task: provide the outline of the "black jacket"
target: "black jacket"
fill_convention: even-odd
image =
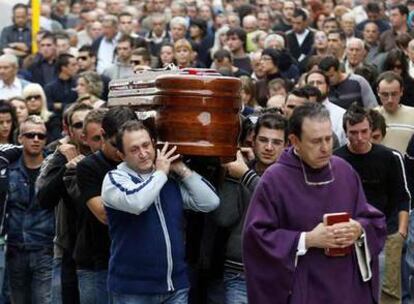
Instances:
[[[299,62],[302,60],[311,52],[314,41],[314,32],[310,29],[309,32],[306,37],[301,46],[300,47],[295,34],[293,31],[288,32],[286,36],[287,45],[293,57]]]

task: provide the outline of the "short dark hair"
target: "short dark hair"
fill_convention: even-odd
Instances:
[[[239,27],[235,28],[231,28],[226,32],[227,37],[232,36],[237,36],[243,43],[244,50],[245,48],[246,50],[247,38],[247,34],[245,30]]]
[[[329,77],[325,75],[323,71],[318,69],[319,70],[312,70],[307,73],[305,77],[305,81],[306,85],[308,83],[308,79],[310,75],[314,74],[318,74],[323,76],[325,81],[328,86],[329,86]]]
[[[226,58],[228,58],[230,62],[233,62],[233,59],[231,54],[228,50],[224,49],[219,49],[214,53],[213,58],[214,60],[218,60],[219,62]]]
[[[343,117],[343,128],[346,133],[347,129],[347,123],[352,126],[362,122],[366,119],[367,119],[372,130],[372,122],[371,118],[368,113],[368,111],[359,105],[355,102],[351,104],[351,105],[344,114]]]
[[[79,49],[78,52],[88,52],[88,55],[91,57],[96,57],[96,54],[91,45],[87,44],[84,44],[86,45],[82,45]]]
[[[395,10],[397,9],[401,15],[405,15],[407,16],[409,15],[409,11],[407,6],[403,4],[396,4],[392,6],[391,5],[390,12],[391,10]]]
[[[305,118],[321,120],[330,120],[330,114],[326,107],[319,103],[305,102],[304,104],[299,106],[295,108],[288,122],[288,134],[292,134],[301,139],[302,129],[303,122]]]
[[[379,7],[378,3],[374,2],[369,2],[366,7],[366,12],[375,13],[380,13],[380,5]]]
[[[308,17],[305,11],[299,8],[296,8],[294,11],[293,16],[294,18],[298,17],[302,17],[302,20],[305,21],[306,21]]]
[[[257,135],[262,127],[274,130],[283,130],[285,134],[284,133],[285,142],[287,138],[287,120],[285,117],[278,113],[265,113],[260,116],[259,117],[255,125],[254,132],[255,136]]]
[[[121,42],[129,42],[129,43],[132,49],[134,46],[134,39],[130,36],[125,34],[123,35],[118,39],[117,44],[119,44]]]
[[[380,74],[377,79],[377,88],[379,88],[379,84],[383,81],[387,81],[385,82],[390,83],[394,81],[398,81],[400,85],[401,90],[402,89],[404,88],[404,84],[403,80],[401,76],[392,71],[387,71]]]
[[[121,127],[119,131],[116,135],[116,142],[117,148],[120,152],[124,153],[123,141],[123,137],[126,132],[129,132],[143,130],[147,131],[153,143],[155,144],[156,140],[155,132],[150,128],[143,121],[139,121],[135,119],[134,120],[130,120],[124,123]]]
[[[83,103],[76,103],[71,107],[67,117],[68,126],[71,126],[72,124],[72,118],[75,112],[79,112],[88,111],[92,110],[93,108],[91,105]]]
[[[289,92],[288,93],[286,97],[286,101],[290,95],[294,95],[302,98],[307,98],[307,94],[306,94],[305,90],[302,89],[304,88],[294,88]]]
[[[384,138],[386,134],[387,125],[386,124],[385,118],[379,111],[372,109],[371,108],[368,112],[368,114],[371,120],[372,124],[372,131],[379,130]]]
[[[322,94],[320,90],[316,87],[312,85],[308,84],[307,84],[303,86],[302,89],[305,94],[307,99],[309,100],[311,96],[312,97],[316,97],[316,101],[319,102],[323,101],[322,100]]]
[[[133,15],[131,13],[127,12],[122,12],[118,15],[118,19],[119,21],[121,17],[127,16],[133,18]]]
[[[321,60],[321,61],[319,65],[320,70],[324,72],[328,72],[331,68],[334,68],[335,71],[339,71],[340,67],[340,63],[338,59],[334,56],[330,55],[325,57]]]
[[[52,40],[53,43],[56,44],[56,37],[53,33],[49,31],[45,31],[41,37],[40,41],[42,41],[46,39],[48,39]]]
[[[70,54],[64,53],[59,55],[56,61],[56,69],[59,74],[61,72],[63,67],[67,66],[69,63],[70,58],[75,58],[74,56]]]
[[[323,27],[326,23],[331,22],[335,22],[337,25],[339,29],[340,26],[336,18],[334,17],[327,17],[329,18],[325,18],[323,22]]]
[[[28,6],[22,3],[18,3],[14,5],[12,9],[13,15],[17,9],[25,9],[26,13],[28,13]]]
[[[102,124],[102,121],[105,115],[108,110],[107,108],[98,108],[90,111],[86,116],[84,120],[83,131],[85,134],[86,132],[87,125],[91,123]]]
[[[104,139],[108,139],[116,135],[118,131],[124,123],[130,120],[137,120],[135,113],[129,107],[125,106],[116,106],[109,109],[105,115],[102,121],[102,127],[104,131]]]
[[[328,38],[330,34],[338,34],[340,39],[340,40],[345,42],[346,40],[346,36],[345,32],[341,29],[337,29],[335,30],[331,30],[327,35]]]

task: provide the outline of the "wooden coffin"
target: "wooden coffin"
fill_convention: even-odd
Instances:
[[[225,161],[233,160],[237,150],[240,127],[239,112],[241,108],[241,100],[240,95],[241,83],[238,78],[224,77],[210,70],[194,69],[187,70],[153,71],[145,71],[132,78],[110,81],[108,106],[126,105],[132,108],[140,120],[153,119],[157,129],[159,145],[167,142],[177,146],[177,152],[183,155],[208,156],[218,157]]]

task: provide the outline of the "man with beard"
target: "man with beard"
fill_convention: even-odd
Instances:
[[[229,235],[224,246],[224,283],[226,304],[247,304],[247,294],[245,278],[243,267],[241,238],[243,225],[246,213],[249,206],[250,199],[261,176],[266,169],[276,162],[286,145],[286,134],[287,120],[282,116],[275,113],[266,113],[259,117],[255,127],[255,132],[253,144],[253,148],[255,159],[247,165],[243,158],[242,152],[238,151],[236,161],[226,164],[227,174],[224,181],[219,187],[219,195],[221,204],[212,214],[215,221],[218,226],[227,230]]]

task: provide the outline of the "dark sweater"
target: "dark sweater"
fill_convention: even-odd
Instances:
[[[398,230],[398,213],[401,211],[409,211],[410,196],[408,192],[407,183],[403,169],[403,163],[402,156],[396,151],[390,149],[382,145],[377,145],[373,144],[371,150],[365,154],[355,154],[351,152],[346,145],[335,151],[334,154],[346,160],[357,172],[360,176],[365,194],[369,203],[386,215],[388,235],[394,233]]]

